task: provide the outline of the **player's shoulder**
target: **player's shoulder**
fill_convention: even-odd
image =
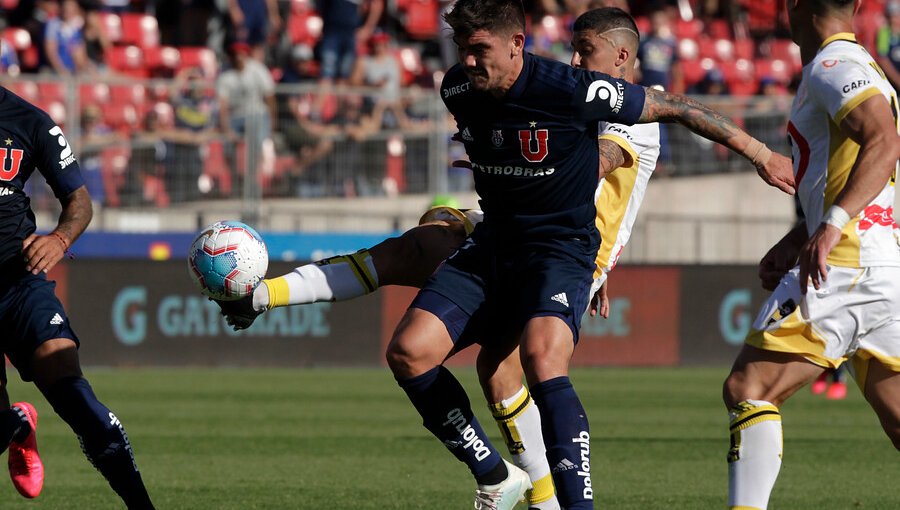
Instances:
[[[463,70],[462,65],[456,64],[447,71],[443,78],[441,85],[441,96],[444,101],[451,101],[469,94],[474,90],[468,77]]]
[[[601,122],[599,128],[599,133],[601,137],[613,137],[620,138],[631,144],[635,144],[647,146],[652,146],[659,145],[659,123],[654,123],[636,124],[630,126],[616,123],[606,122]]]
[[[814,88],[840,89],[844,94],[862,85],[868,85],[877,72],[871,64],[874,59],[858,44],[845,41],[838,41],[827,46],[816,56],[810,64],[809,76],[810,80],[810,86]]]
[[[55,124],[47,113],[12,92],[8,89],[3,88],[0,98],[0,112],[15,115],[17,119],[16,124],[20,126],[31,124]]]

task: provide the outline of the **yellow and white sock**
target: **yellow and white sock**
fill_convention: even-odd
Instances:
[[[530,508],[545,510],[558,510],[560,506],[556,498],[549,465],[546,458],[546,449],[543,441],[539,411],[524,385],[515,395],[498,403],[489,406],[515,464],[527,472],[534,487],[526,493],[526,500]]]
[[[361,250],[352,254],[332,257],[295,268],[291,273],[263,281],[254,292],[253,299],[254,308],[258,311],[277,307],[327,301],[341,301],[359,297],[372,292],[378,288],[378,277],[369,250]]]
[[[729,510],[765,510],[780,469],[782,459],[783,443],[781,415],[778,408],[769,402],[756,400],[747,400],[738,404],[729,411],[731,444],[728,456],[729,474]]]

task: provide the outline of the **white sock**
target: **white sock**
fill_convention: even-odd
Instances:
[[[729,410],[730,418],[731,446],[728,457],[729,471],[729,508],[733,510],[765,510],[781,466],[783,445],[781,416],[777,407],[767,401],[747,400]]]
[[[558,510],[560,506],[556,498],[542,434],[540,416],[539,412],[530,395],[524,385],[515,395],[489,406],[515,464],[527,472],[534,487],[526,493],[526,500],[530,508],[545,510]]]
[[[340,301],[347,300],[370,293],[378,288],[378,276],[368,250],[362,250],[353,254],[333,257],[295,268],[292,272],[276,278],[264,280],[255,290],[253,296],[253,307],[259,311],[277,307],[327,301]]]

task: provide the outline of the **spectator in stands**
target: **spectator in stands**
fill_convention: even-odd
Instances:
[[[165,175],[166,192],[172,202],[194,201],[200,197],[198,182],[203,170],[202,148],[216,135],[216,106],[214,98],[210,94],[213,90],[205,83],[202,71],[198,68],[188,68],[181,71],[176,77],[172,100],[174,112],[174,129],[165,137],[169,143],[170,156]]]
[[[275,108],[274,81],[267,67],[252,57],[250,46],[242,42],[236,42],[229,45],[227,52],[230,67],[219,76],[217,84],[217,94],[219,103],[220,127],[226,135],[225,155],[232,172],[232,182],[240,182],[235,179],[240,175],[236,158],[236,145],[240,142],[246,142],[247,155],[244,160],[251,166],[245,170],[255,176],[260,162],[263,142],[270,138],[276,113]]]
[[[23,26],[29,33],[32,43],[38,50],[38,59],[35,67],[23,66],[22,71],[26,73],[34,73],[50,66],[46,51],[45,39],[46,27],[50,19],[56,18],[59,14],[59,3],[55,0],[36,0],[34,8],[29,18],[24,22]]]
[[[60,75],[69,75],[89,69],[82,29],[84,22],[81,9],[77,0],[62,0],[60,17],[49,18],[45,28],[44,39],[44,45],[47,58],[53,70]]]
[[[690,94],[712,96],[724,96],[730,93],[728,85],[723,74],[719,69],[713,68],[706,72],[703,78],[688,90]]]
[[[143,129],[132,134],[131,147],[131,155],[121,191],[122,199],[122,205],[147,205],[151,204],[157,207],[165,207],[169,205],[170,199],[165,188],[166,164],[168,160],[168,147],[166,142],[164,128],[156,111],[150,110],[144,118]]]
[[[650,17],[651,25],[651,33],[641,41],[638,53],[641,75],[640,84],[648,87],[659,86],[666,90],[672,90],[673,69],[677,64],[676,55],[677,41],[672,28],[671,14],[663,8],[652,13]]]
[[[95,72],[105,72],[107,67],[105,58],[108,50],[113,46],[102,27],[102,18],[95,2],[84,2],[84,22],[83,35],[86,58],[88,67]]]
[[[89,104],[84,107],[81,116],[81,150],[80,160],[83,178],[92,200],[97,203],[108,205],[106,187],[104,181],[101,152],[104,147],[122,139],[108,125],[103,122],[101,110],[96,104]]]
[[[887,23],[879,29],[876,42],[877,60],[889,80],[895,89],[900,90],[900,0],[890,0],[885,7],[885,14],[887,18]]]
[[[19,74],[21,70],[19,64],[18,58],[15,49],[4,39],[0,39],[0,72],[10,76],[15,76]]]
[[[374,89],[371,95],[367,98],[371,111],[371,116],[376,128],[385,128],[390,129],[403,127],[407,126],[407,118],[400,99],[401,77],[400,64],[390,48],[390,36],[383,32],[375,32],[368,42],[371,50],[370,54],[357,61],[351,80],[352,85]]]
[[[355,62],[357,44],[366,42],[374,32],[384,9],[384,0],[319,0],[316,8],[321,14],[323,22],[323,32],[319,48],[321,64],[321,83],[324,89],[334,83],[346,82],[349,78]]]
[[[233,40],[247,43],[251,48],[253,58],[259,62],[265,62],[267,43],[273,35],[277,34],[281,28],[282,23],[277,0],[228,0],[228,7],[229,19],[233,33]]]

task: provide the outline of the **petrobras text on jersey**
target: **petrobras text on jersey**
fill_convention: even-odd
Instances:
[[[499,165],[495,166],[489,165],[483,165],[472,162],[472,168],[483,173],[491,175],[499,175],[519,177],[540,177],[552,175],[555,171],[554,167],[545,168],[547,167],[532,168],[516,166],[507,166]]]

